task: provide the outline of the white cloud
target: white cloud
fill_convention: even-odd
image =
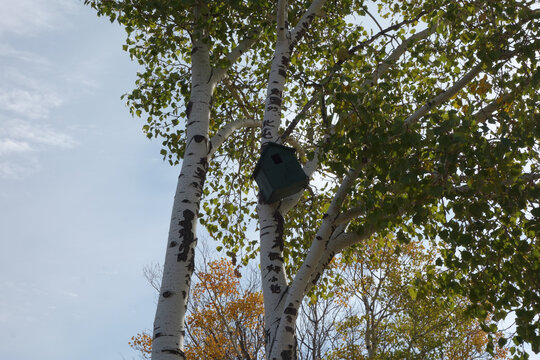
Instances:
[[[8,43],[2,42],[4,43],[0,43],[0,57],[8,59],[14,59],[18,63],[27,63],[37,65],[41,67],[49,65],[49,62],[42,56],[34,52],[26,51],[19,50],[15,48]]]
[[[10,153],[14,153],[27,152],[32,151],[32,149],[28,143],[26,142],[10,139],[1,139],[0,137],[0,156]]]
[[[77,144],[73,137],[65,133],[55,130],[50,125],[22,120],[12,120],[3,122],[0,126],[0,132],[2,135],[0,149],[19,151],[38,150],[44,147],[71,148]]]
[[[66,0],[0,0],[0,34],[9,33],[20,35],[33,35],[45,30],[57,28],[58,24],[62,24],[61,18],[75,7],[74,1]]]
[[[74,147],[78,142],[70,135],[52,128],[50,125],[43,123],[39,120],[33,120],[31,121],[18,119],[14,120],[10,120],[0,117],[0,178],[18,179],[23,178],[37,171],[41,168],[40,163],[38,159],[40,152],[56,148],[68,149]]]
[[[10,138],[15,140],[26,141],[35,145],[35,146],[44,145],[49,147],[72,148],[77,142],[69,135],[55,130],[46,124],[21,120],[6,121],[4,126],[0,126],[1,133],[7,138]]]
[[[60,106],[63,102],[61,97],[53,92],[47,91],[41,91],[22,89],[11,89],[9,90],[0,88],[0,108],[14,112],[19,115],[34,119],[48,117],[49,113],[52,108]]]
[[[0,178],[9,179],[21,179],[39,170],[41,167],[35,158],[30,157],[24,160],[24,162],[20,163],[13,161],[7,160],[2,162],[0,157]],[[5,198],[4,194],[2,194]]]

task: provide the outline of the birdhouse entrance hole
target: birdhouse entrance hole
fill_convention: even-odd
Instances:
[[[281,157],[279,154],[273,154],[271,157],[273,161],[275,164],[279,164],[283,162],[283,161]]]

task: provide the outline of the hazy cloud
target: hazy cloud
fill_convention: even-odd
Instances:
[[[22,89],[11,89],[9,90],[0,88],[0,109],[8,110],[22,116],[33,119],[44,118],[48,117],[50,110],[61,105],[62,101],[61,97],[53,92]]]
[[[63,16],[73,10],[75,6],[74,1],[66,0],[0,0],[0,36],[9,33],[20,35],[34,35],[44,30],[57,28],[61,21]]]
[[[32,121],[19,119],[10,120],[0,117],[0,178],[22,178],[35,172],[40,168],[38,157],[40,152],[56,148],[70,149],[77,144],[76,140],[70,135],[52,128],[49,124],[41,123],[37,120]]]
[[[12,120],[6,122],[5,125],[0,125],[0,132],[8,139],[23,141],[36,145],[43,145],[52,147],[69,148],[73,147],[77,142],[69,135],[55,130],[48,125],[35,122],[31,122],[24,120]]]
[[[16,153],[32,151],[31,147],[27,142],[19,141],[11,139],[1,139],[0,137],[0,156],[11,153]]]

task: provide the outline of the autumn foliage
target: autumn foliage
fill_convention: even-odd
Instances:
[[[229,260],[221,259],[209,262],[204,270],[196,272],[196,282],[193,288],[191,296],[190,312],[187,317],[186,342],[185,350],[186,358],[191,359],[225,360],[232,359],[262,359],[264,350],[263,313],[263,300],[261,291],[255,291],[252,284],[246,287],[240,280],[240,273]],[[129,345],[136,350],[145,358],[150,358],[152,341],[151,336],[144,332],[132,337]]]

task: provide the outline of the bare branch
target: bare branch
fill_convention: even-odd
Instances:
[[[209,146],[208,156],[211,157],[215,152],[232,133],[236,130],[243,128],[248,128],[261,127],[261,122],[256,120],[250,119],[241,119],[228,123],[224,126],[210,139]]]
[[[305,259],[302,265],[298,271],[291,285],[287,298],[286,303],[299,303],[304,294],[308,283],[311,278],[316,266],[319,262],[326,248],[326,246],[333,232],[333,228],[336,217],[337,218],[339,209],[348,191],[353,185],[360,172],[360,168],[351,170],[345,177],[337,191],[325,215],[317,233],[312,243]]]
[[[317,281],[335,255],[340,253],[345,249],[361,242],[367,239],[375,233],[374,228],[370,228],[361,233],[351,232],[335,231],[336,236],[331,238],[324,253],[315,267],[306,288],[307,293],[312,287],[316,285]]]
[[[229,53],[224,57],[229,61],[229,65],[223,68],[215,69],[214,70],[212,77],[210,81],[212,83],[215,85],[225,77],[228,71],[232,66],[257,40],[257,36],[251,35],[253,34],[248,34],[244,39],[240,41],[238,45]]]
[[[500,96],[492,102],[484,107],[474,114],[478,123],[482,123],[486,121],[490,117],[492,113],[499,109],[502,105],[510,101],[519,95],[520,91],[521,91],[529,84],[531,79],[529,77],[517,87],[513,91],[505,93],[504,95]]]
[[[540,179],[540,173],[529,173],[523,175],[519,177],[519,180],[526,182],[533,183],[538,180]],[[457,194],[465,194],[472,190],[470,186],[468,185],[462,185],[460,186],[456,186],[451,190]],[[507,186],[512,185],[514,181],[504,180],[501,183]],[[490,194],[481,192],[479,193],[484,196],[488,196]]]
[[[336,225],[344,224],[349,222],[355,218],[356,218],[364,214],[365,214],[365,208],[360,206],[348,210],[338,216],[335,222]]]
[[[291,32],[291,38],[290,49],[292,50],[304,36],[315,17],[320,11],[325,4],[326,0],[314,0],[306,11],[302,16],[299,21],[295,27]]]
[[[482,68],[482,64],[480,63],[476,65],[460,79],[453,85],[448,89],[435,97],[417,110],[407,118],[404,122],[407,127],[412,125],[425,115],[432,109],[442,104],[447,101],[456,94],[464,87],[475,77],[481,72]]]
[[[416,41],[427,38],[430,35],[435,31],[436,27],[433,26],[429,28],[419,32],[412,35],[401,43],[381,64],[379,64],[375,70],[369,78],[365,80],[362,86],[366,87],[375,85],[380,77],[386,73],[390,67],[392,65],[407,51],[410,45]]]

